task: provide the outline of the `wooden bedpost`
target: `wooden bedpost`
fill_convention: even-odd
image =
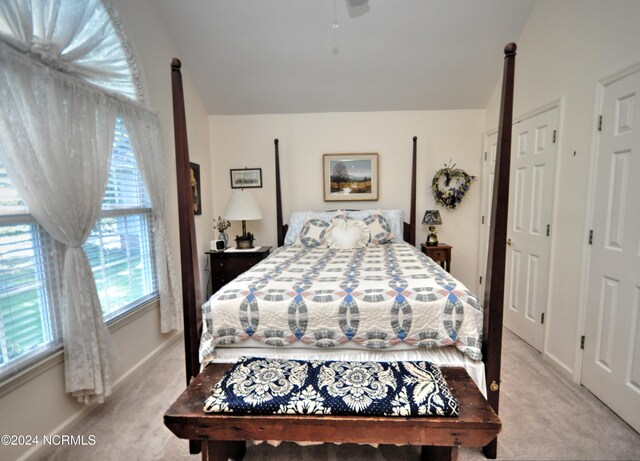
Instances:
[[[277,228],[277,243],[278,247],[283,246],[284,242],[283,215],[282,209],[281,188],[280,166],[279,157],[279,140],[274,138],[275,156],[275,170],[276,192],[276,206]]]
[[[484,301],[483,350],[486,376],[488,400],[497,415],[499,408],[500,376],[502,340],[506,242],[508,219],[509,183],[513,104],[514,75],[516,44],[510,42],[505,48],[505,55],[498,137],[495,178],[493,191],[491,217],[491,227],[489,239],[486,280]],[[494,460],[497,455],[497,438],[483,448],[485,456]]]
[[[413,138],[412,167],[411,180],[411,204],[409,226],[410,224],[409,235],[409,243],[415,247],[416,241],[416,188],[417,166],[417,138],[415,135]]]

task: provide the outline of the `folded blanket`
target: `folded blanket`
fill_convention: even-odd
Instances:
[[[451,393],[438,367],[429,362],[374,362],[312,361],[242,357],[212,389],[212,395],[205,401],[204,412],[244,414],[306,414],[392,416],[458,416],[458,402]]]

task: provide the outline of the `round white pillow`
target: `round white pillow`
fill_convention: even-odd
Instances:
[[[362,248],[366,246],[370,237],[370,233],[368,227],[364,222],[357,220],[334,219],[325,236],[325,240],[330,249],[351,249]]]

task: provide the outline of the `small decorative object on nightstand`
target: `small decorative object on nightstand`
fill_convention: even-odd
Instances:
[[[210,282],[212,289],[212,294],[216,292],[223,286],[261,261],[266,258],[269,254],[271,246],[263,246],[252,251],[250,250],[240,251],[232,249],[223,252],[219,251],[206,251],[210,258]]]
[[[423,218],[422,224],[428,225],[430,233],[427,238],[426,243],[427,246],[434,246],[438,245],[436,230],[436,225],[442,225],[442,220],[440,214],[438,210],[427,210]]]
[[[422,252],[428,256],[436,262],[449,273],[451,270],[451,255],[452,247],[444,243],[441,243],[435,246],[423,244],[421,246]]]

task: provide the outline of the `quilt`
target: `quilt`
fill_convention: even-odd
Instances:
[[[372,362],[308,361],[242,357],[212,389],[212,394],[205,402],[204,411],[209,413],[260,414],[292,414],[390,416],[458,416],[458,402],[451,393],[438,367],[428,362]]]
[[[345,347],[378,350],[392,348],[430,348],[454,346],[473,360],[481,360],[482,310],[477,298],[460,282],[425,255],[407,243],[394,243],[351,250],[289,246],[280,247],[270,256],[219,290],[203,306],[203,329],[200,347],[200,361],[205,364],[214,358],[216,347],[240,345],[251,338],[266,347],[276,348],[301,346],[315,348]]]

